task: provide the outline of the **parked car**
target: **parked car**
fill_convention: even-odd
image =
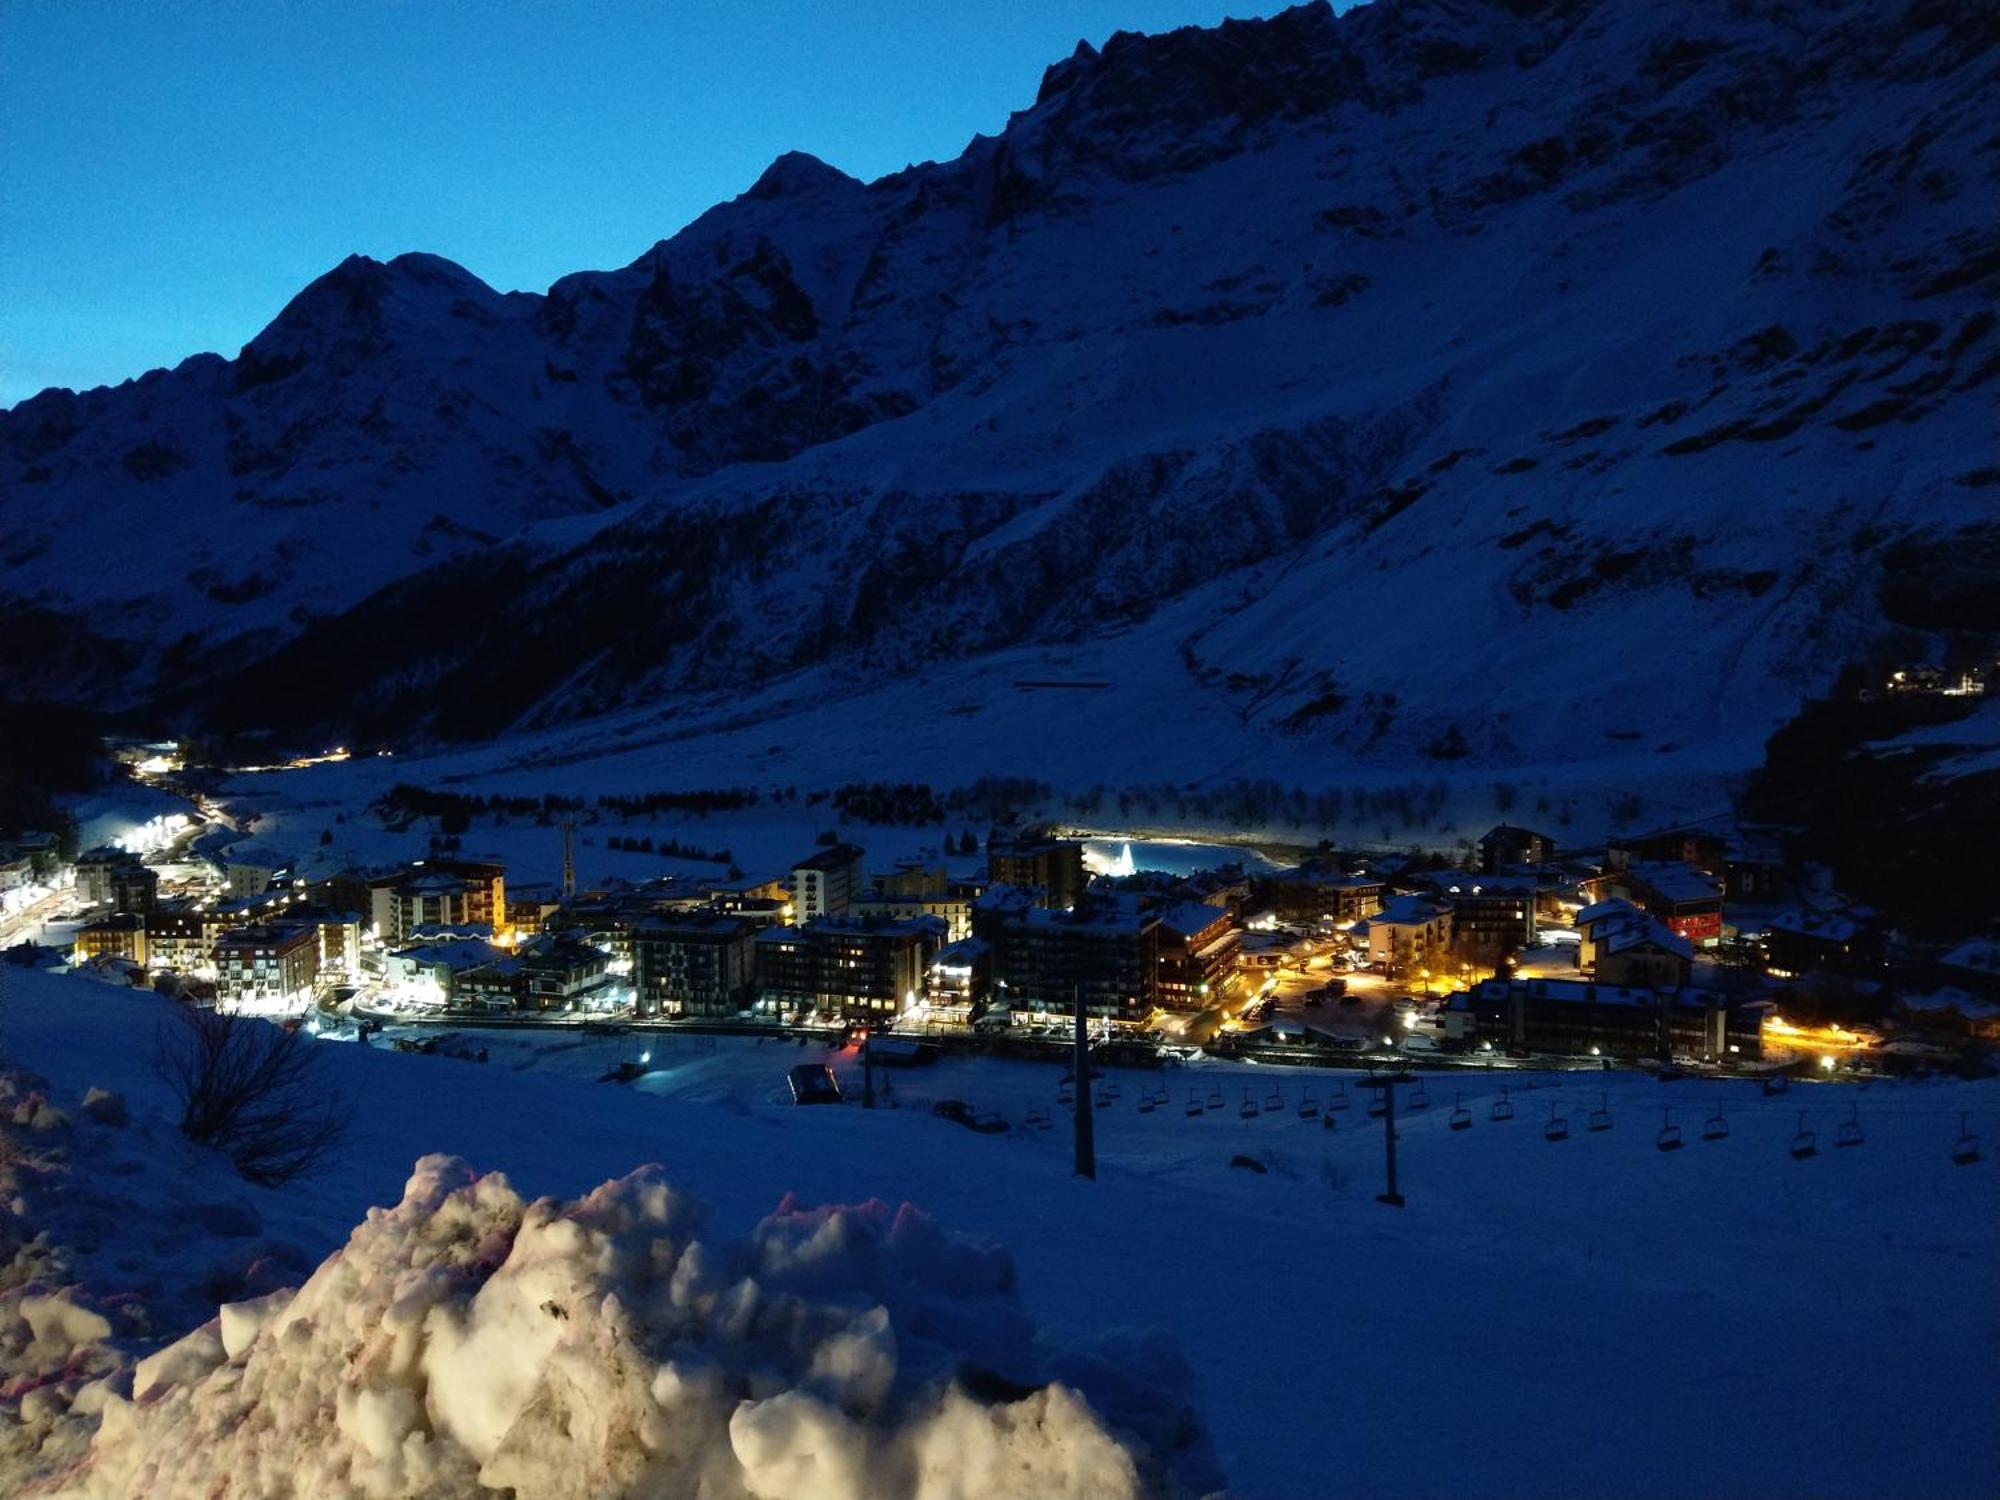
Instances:
[[[841,1104],[843,1097],[837,1078],[827,1065],[820,1063],[796,1065],[788,1071],[787,1078],[795,1105],[825,1104]]]

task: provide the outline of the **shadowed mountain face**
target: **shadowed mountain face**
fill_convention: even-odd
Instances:
[[[190,709],[210,723],[397,737],[476,736],[813,673],[849,685],[1019,647],[1101,643],[1119,692],[1117,640],[1132,636],[1155,712],[1163,641],[1174,690],[1230,707],[1249,734],[1354,756],[1549,761],[1642,723],[1649,742],[1752,744],[1807,693],[1886,639],[1992,629],[1977,561],[1999,547],[2000,155],[1991,126],[2000,62],[1990,10],[1939,1],[1704,4],[1380,0],[1083,48],[1046,72],[1035,104],[958,158],[863,184],[800,154],[627,267],[504,296],[434,256],[348,260],[305,289],[234,362],[206,355],[111,390],[45,393],[0,416],[0,669],[25,691]]]

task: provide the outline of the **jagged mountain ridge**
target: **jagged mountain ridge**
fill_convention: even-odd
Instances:
[[[960,157],[864,185],[799,155],[622,271],[566,277],[542,297],[498,293],[435,257],[348,262],[307,289],[232,363],[205,356],[114,390],[42,395],[4,415],[6,589],[64,627],[67,683],[160,692],[233,722],[385,734],[482,734],[817,670],[854,682],[1030,642],[1090,642],[1140,621],[1172,620],[1177,687],[1230,706],[1252,732],[1358,755],[1544,757],[1637,720],[1674,745],[1759,726],[1891,628],[1976,627],[1876,603],[1992,532],[1996,152],[1979,106],[1995,84],[1994,23],[1978,6],[1763,3],[1682,7],[1381,0],[1336,18],[1324,5],[1162,37],[1121,36],[1050,68],[1035,105]]]

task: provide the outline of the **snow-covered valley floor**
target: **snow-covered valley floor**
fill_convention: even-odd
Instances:
[[[2000,1491],[2000,1416],[1991,1400],[2000,1340],[1999,1199],[2000,1085],[1941,1082],[1799,1087],[1769,1100],[1752,1088],[1626,1076],[1434,1077],[1427,1109],[1400,1122],[1403,1210],[1381,1206],[1382,1136],[1356,1089],[1332,1131],[1298,1116],[1307,1083],[1324,1106],[1339,1075],[1200,1065],[1154,1074],[1112,1072],[1118,1095],[1098,1114],[1099,1181],[1073,1179],[1053,1067],[979,1060],[891,1074],[902,1108],[797,1109],[785,1102],[785,1068],[822,1055],[779,1042],[650,1041],[655,1071],[633,1087],[593,1081],[633,1051],[629,1039],[483,1036],[488,1064],[326,1043],[333,1069],[361,1106],[352,1136],[323,1175],[281,1190],[253,1189],[173,1135],[150,1061],[163,1002],[86,981],[11,971],[0,1033],[3,1060],[48,1076],[55,1103],[73,1113],[91,1085],[123,1093],[133,1116],[117,1150],[126,1212],[52,1218],[53,1239],[90,1232],[72,1265],[95,1306],[135,1289],[153,1310],[154,1341],[126,1340],[137,1355],[275,1280],[297,1285],[374,1207],[397,1204],[418,1157],[442,1152],[504,1175],[521,1195],[579,1196],[654,1161],[674,1189],[709,1203],[717,1233],[745,1237],[791,1193],[799,1204],[913,1203],[947,1229],[993,1239],[1013,1254],[1022,1306],[1052,1345],[1073,1346],[1121,1329],[1167,1333],[1192,1367],[1192,1397],[1232,1496],[1976,1496]],[[1055,1127],[978,1136],[930,1114],[925,1102],[959,1097],[1021,1125],[1031,1105],[1050,1105]],[[1988,1158],[1967,1168],[1949,1161],[1965,1110]],[[1823,1149],[1803,1163],[1786,1153],[1802,1109]],[[1833,1127],[1853,1109],[1868,1137],[1859,1149],[1832,1149]],[[1690,1140],[1675,1154],[1654,1149],[1667,1106]],[[1704,1142],[1697,1127],[1720,1105],[1729,1138]],[[1569,1140],[1542,1139],[1550,1108],[1571,1117]],[[1489,1117],[1503,1082],[1518,1107],[1512,1122]],[[1582,1128],[1601,1091],[1614,1128]],[[1142,1114],[1147,1088],[1165,1087],[1167,1104]],[[1460,1093],[1473,1127],[1447,1128]]]

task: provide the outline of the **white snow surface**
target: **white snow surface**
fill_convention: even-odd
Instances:
[[[1399,1131],[1404,1210],[1379,1206],[1382,1141],[1353,1088],[1332,1132],[1296,1116],[1305,1086],[1330,1102],[1340,1074],[1204,1064],[1154,1074],[1111,1069],[1095,1184],[1072,1179],[1062,1129],[978,1137],[929,1114],[928,1099],[961,1097],[1023,1126],[1029,1104],[1055,1104],[1054,1067],[982,1058],[889,1075],[900,1108],[797,1109],[784,1102],[784,1068],[824,1056],[858,1092],[855,1057],[772,1042],[481,1031],[489,1064],[326,1043],[329,1066],[364,1104],[354,1135],[321,1177],[280,1190],[249,1189],[171,1131],[149,1057],[161,1000],[83,979],[9,972],[4,1028],[10,1060],[59,1079],[7,1129],[17,1180],[23,1152],[53,1160],[42,1188],[10,1186],[14,1225],[46,1232],[31,1275],[0,1280],[0,1472],[54,1493],[255,1494],[685,1494],[1120,1495],[1183,1477],[1245,1500],[1325,1496],[1975,1496],[2000,1486],[2000,1424],[1990,1400],[2000,1325],[1992,1146],[2000,1134],[2000,1085],[1944,1082],[1794,1087],[1789,1096],[1631,1075],[1438,1074]],[[1795,1163],[1785,1149],[1802,1111],[1825,1143],[1851,1107],[1868,1133],[1865,1146]],[[1617,1128],[1548,1144],[1538,1123],[1552,1108],[1579,1117],[1602,1093]],[[1689,1132],[1719,1106],[1732,1134],[1664,1155],[1652,1143],[1668,1107]],[[125,1096],[129,1127],[64,1118],[89,1083]],[[655,1069],[630,1088],[593,1081],[644,1045]],[[1989,1150],[1975,1167],[1949,1164],[1962,1110]],[[1000,1403],[968,1364],[1043,1393]],[[280,1282],[250,1268],[288,1245],[301,1263]],[[1451,1132],[1444,1115],[1461,1094],[1477,1124]],[[1520,1114],[1502,1125],[1487,1112],[1505,1085]],[[1170,1107],[1138,1113],[1140,1090],[1164,1084]]]
[[[130,648],[94,664],[23,659],[68,692],[165,687],[193,647],[241,665],[303,627],[320,650],[243,681],[253,718],[288,685],[406,745],[426,714],[490,705],[473,734],[542,727],[515,755],[709,767],[745,765],[810,782],[993,769],[1083,782],[1258,775],[1322,785],[1353,773],[1553,775],[1617,787],[1754,765],[1764,737],[1890,628],[1875,595],[1892,545],[1990,536],[1995,490],[1991,32],[1963,5],[1552,5],[1381,0],[1109,45],[1053,68],[1035,104],[958,157],[864,185],[799,157],[624,268],[504,297],[434,256],[348,262],[300,294],[234,366],[208,355],[110,391],[44,394],[0,417],[0,589]],[[1023,693],[1019,680],[1101,678],[1102,693]],[[1466,758],[1434,766],[1426,749],[1456,729]],[[377,591],[450,559],[423,587]]]

